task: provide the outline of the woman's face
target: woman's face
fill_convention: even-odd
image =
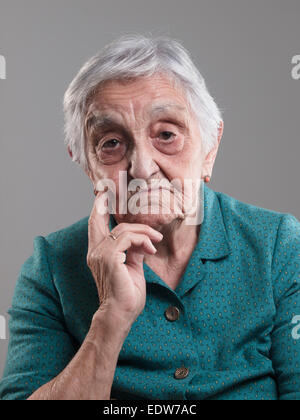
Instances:
[[[195,203],[196,181],[211,172],[216,150],[205,156],[197,120],[189,106],[182,90],[174,85],[169,78],[160,73],[154,76],[123,81],[109,81],[101,85],[90,101],[85,121],[86,139],[86,153],[90,169],[88,174],[97,190],[103,190],[98,182],[108,178],[115,183],[116,201],[115,218],[117,222],[142,223],[155,227],[170,223],[175,219],[184,219]],[[119,205],[122,196],[119,181],[119,172],[124,170],[127,178],[126,189],[140,179],[141,189],[154,187],[153,182],[163,182],[167,189],[163,189],[159,192],[136,192],[136,184],[131,191],[127,191],[127,210],[120,210]],[[138,213],[132,209],[139,209]]]

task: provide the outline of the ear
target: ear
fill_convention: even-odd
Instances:
[[[221,119],[218,126],[218,143],[219,145],[222,138],[224,129],[224,123]]]
[[[221,120],[218,127],[218,137],[216,145],[207,153],[203,162],[202,169],[202,175],[203,177],[207,175],[211,177],[213,169],[213,168],[217,154],[221,139],[222,139],[224,128],[224,122]]]

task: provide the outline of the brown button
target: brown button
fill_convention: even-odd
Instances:
[[[176,370],[174,374],[174,377],[177,379],[183,379],[187,377],[189,373],[189,368],[187,368],[183,366],[177,369]]]
[[[180,311],[177,307],[173,306],[170,306],[165,312],[165,316],[167,320],[173,322],[179,319]]]

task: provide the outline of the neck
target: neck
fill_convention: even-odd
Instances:
[[[155,255],[156,258],[160,258],[169,261],[181,261],[185,256],[190,255],[197,243],[201,225],[187,225],[184,220],[180,219],[174,219],[170,224],[164,225],[157,229],[164,235],[163,240],[155,245],[157,252]],[[145,262],[148,256],[145,256]]]

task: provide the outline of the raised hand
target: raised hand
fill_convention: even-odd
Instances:
[[[99,292],[100,305],[113,310],[123,317],[127,317],[129,322],[134,322],[145,306],[146,298],[146,287],[143,268],[143,262],[145,253],[155,255],[156,249],[152,243],[161,241],[163,237],[162,234],[149,226],[144,224],[126,223],[121,223],[114,228],[111,232],[116,239],[109,235],[109,213],[101,214],[98,210],[100,199],[103,192],[99,192],[95,200],[88,224],[89,246],[88,245],[87,263],[94,277]]]

